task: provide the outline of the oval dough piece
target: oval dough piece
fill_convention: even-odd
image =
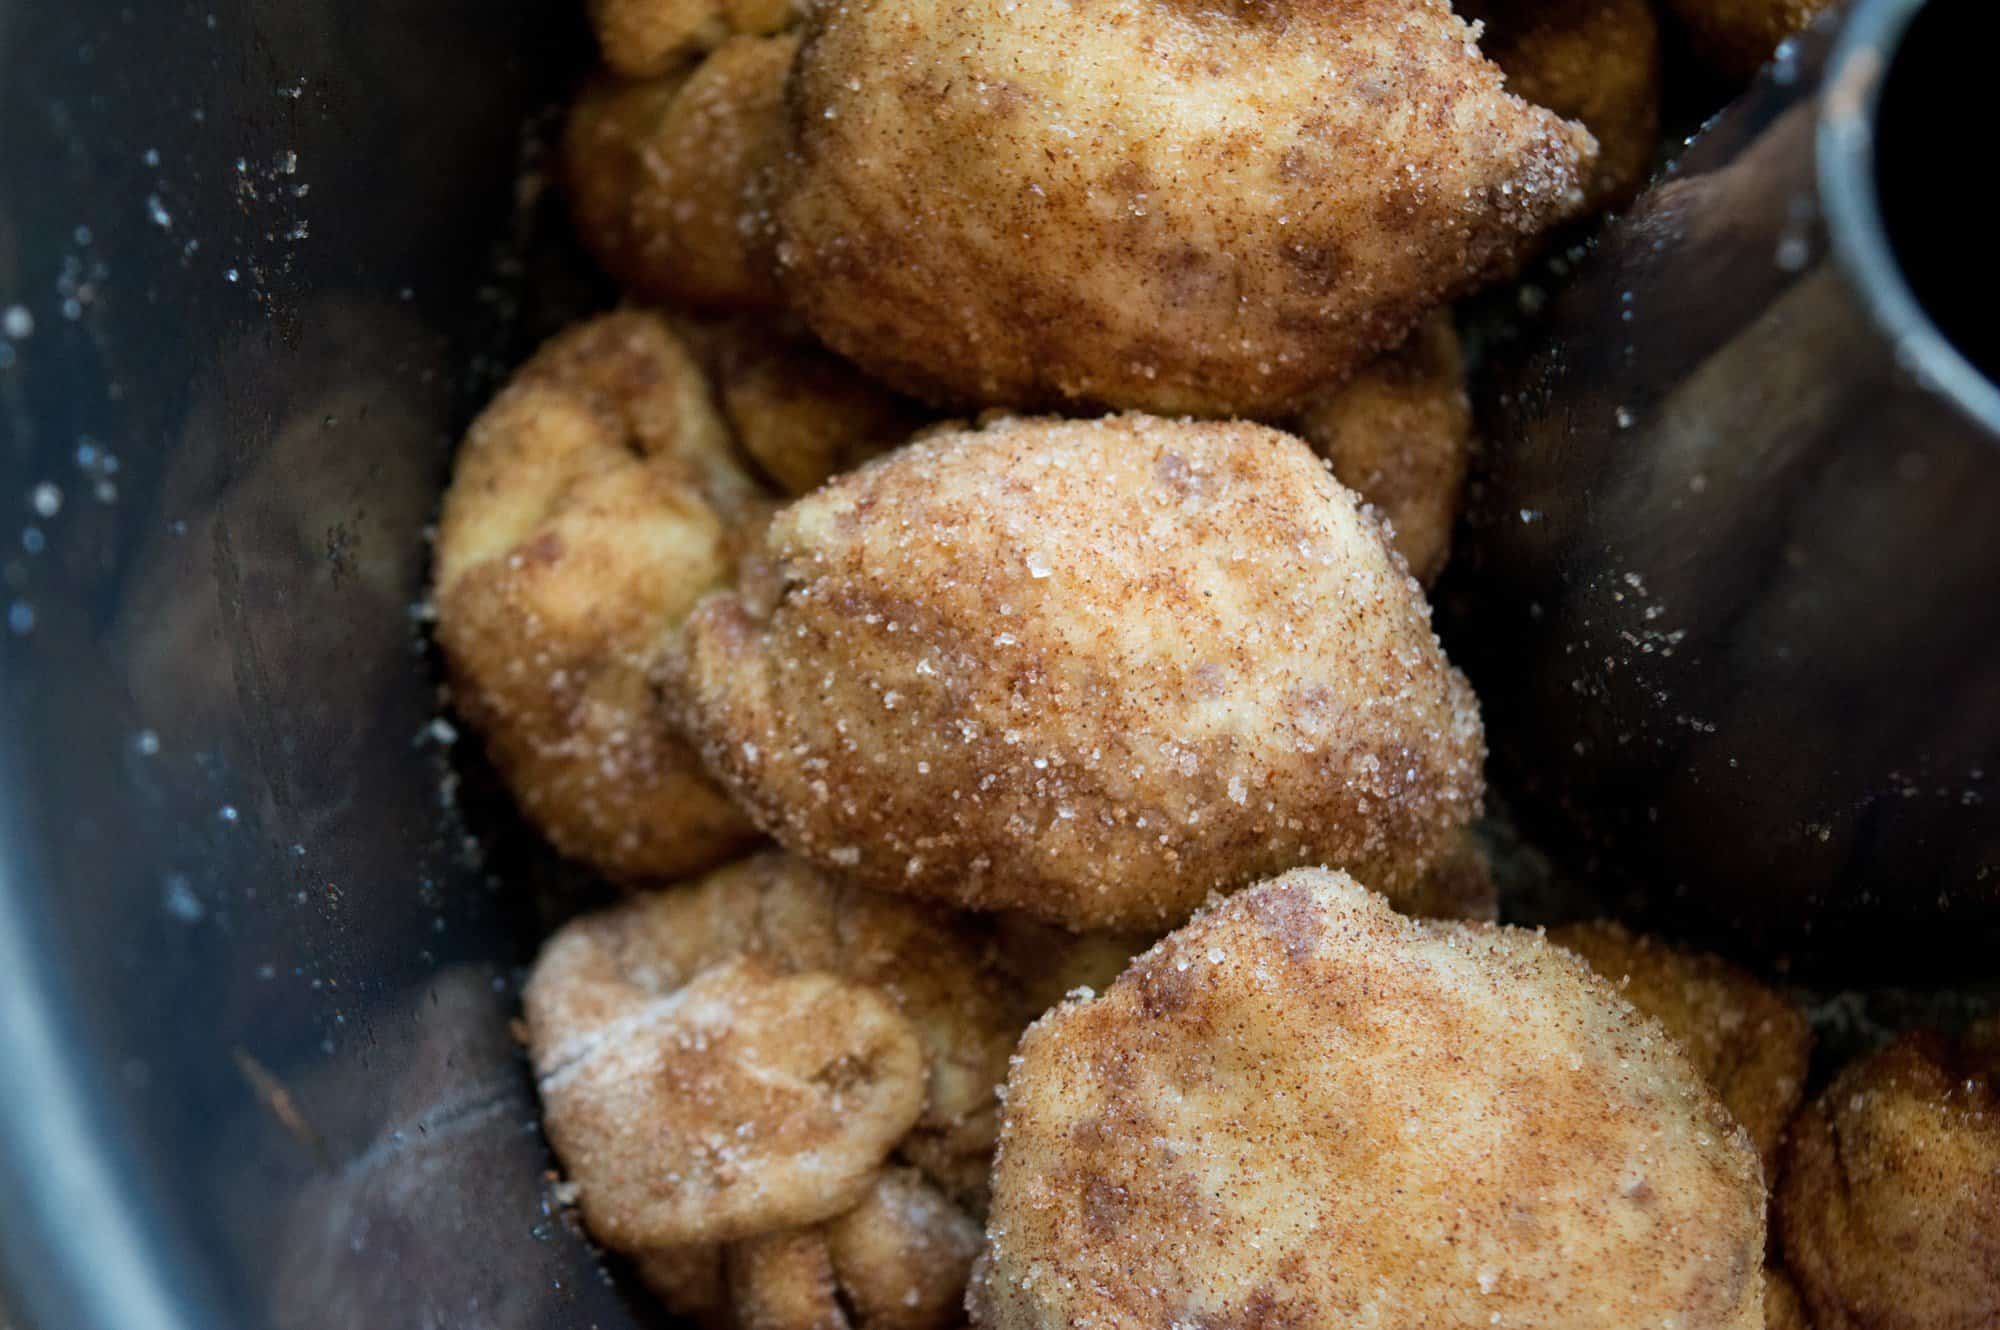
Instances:
[[[485,741],[487,752],[525,814],[559,850],[622,882],[667,881],[718,863],[752,839],[749,824],[710,783],[658,704],[648,677],[662,636],[707,591],[733,575],[738,552],[769,512],[759,488],[739,467],[701,371],[659,317],[619,312],[571,328],[539,349],[474,423],[456,459],[439,523],[434,572],[436,635],[450,673],[456,708]]]
[[[1587,127],[1599,143],[1599,153],[1587,179],[1586,190],[1591,208],[1617,207],[1629,201],[1646,181],[1659,148],[1663,73],[1659,23],[1648,0],[1454,0],[1461,17],[1485,22],[1479,48],[1504,71],[1509,91]]]
[[[710,374],[718,403],[741,449],[784,494],[797,497],[905,441],[931,417],[922,407],[865,377],[855,366],[826,350],[801,329],[770,316],[747,316],[715,321],[684,321],[679,328]]]
[[[547,1136],[578,1191],[579,1204],[591,1231],[609,1246],[638,1251],[713,1242],[823,1220],[857,1203],[879,1167],[921,1114],[925,1092],[924,1056],[915,1030],[887,999],[873,989],[820,972],[783,976],[742,957],[711,967],[663,998],[633,995],[604,1013],[608,1020],[563,1042],[559,1056],[534,1059]]]
[[[1465,484],[1472,441],[1472,413],[1458,337],[1448,310],[1428,317],[1404,346],[1370,364],[1341,386],[1314,398],[1297,422],[1297,433],[1331,465],[1334,476],[1389,521],[1395,548],[1425,587],[1432,585],[1445,566]]]
[[[718,310],[770,310],[782,303],[776,280],[775,233],[771,210],[775,168],[783,150],[782,98],[797,38],[791,35],[731,38],[693,68],[634,83],[604,77],[586,85],[571,112],[563,139],[563,175],[578,236],[600,265],[632,296]]]
[[[1176,1],[850,0],[813,11],[790,92],[793,150],[780,203],[781,261],[792,302],[830,346],[901,389],[942,404],[1029,407],[1096,404],[1172,414],[1280,416],[1400,342],[1425,312],[1509,266],[1543,228],[1578,211],[1594,144],[1586,131],[1511,95],[1444,0],[1351,0],[1336,6],[1292,0],[1205,4]]]
[[[860,1330],[947,1330],[962,1323],[965,1286],[983,1236],[978,1225],[913,1169],[887,1170],[860,1205],[825,1225],[826,1243],[846,1304]]]
[[[795,21],[798,6],[791,0],[586,0],[586,9],[607,67],[625,78],[638,79],[662,76],[700,53],[725,42],[733,34],[764,35],[775,33]]]
[[[747,584],[704,601],[663,663],[663,690],[700,740],[710,769],[775,839],[845,881],[981,909],[1014,908],[1075,929],[1163,929],[1185,918],[1206,896],[1306,862],[1340,864],[1399,899],[1416,894],[1426,868],[1480,805],[1483,740],[1474,697],[1438,647],[1420,590],[1388,553],[1381,530],[1298,440],[1263,427],[1122,417],[1090,422],[1014,420],[927,436],[793,504],[775,520]]]
[[[1935,1034],[1906,1035],[1880,1052],[1849,1065],[1794,1122],[1776,1209],[1787,1269],[1797,1284],[1816,1330],[1978,1330],[2000,1324],[2000,1036],[1997,1023],[1957,1047]]]
[[[1674,1325],[1686,1330],[1758,1330],[1762,1323],[1764,1196],[1755,1151],[1668,1036],[1569,954],[1524,930],[1405,919],[1342,874],[1302,869],[1230,898],[1143,955],[1102,997],[1059,1007],[1027,1032],[1009,1079],[985,1261],[973,1284],[974,1321],[986,1328],[1371,1325],[1379,1330],[1465,1330],[1510,1325],[1562,1330]]]
[[[647,894],[571,922],[544,946],[523,999],[536,1066],[560,1066],[598,1042],[602,1028],[621,1019],[632,1003],[670,995],[710,967],[744,956],[779,974],[826,972],[881,995],[910,1021],[921,1043],[926,1066],[920,1115],[897,1145],[898,1152],[950,1187],[981,1189],[997,1129],[997,1089],[1024,1018],[1017,1013],[985,957],[986,942],[979,929],[936,908],[831,883],[799,859],[765,852],[715,871],[698,882],[669,891]]]

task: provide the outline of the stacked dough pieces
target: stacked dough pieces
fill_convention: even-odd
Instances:
[[[473,427],[446,503],[436,565],[439,632],[460,704],[526,814],[566,853],[640,893],[550,939],[527,992],[527,1029],[548,1127],[585,1222],[681,1312],[712,1326],[950,1328],[977,1252],[991,1261],[977,1312],[994,1325],[1054,1324],[1076,1313],[1059,1271],[1086,1257],[1054,1213],[1094,1223],[1156,1181],[1153,1240],[1189,1252],[1180,1292],[1098,1318],[1375,1306],[1384,1326],[1481,1324],[1535,1307],[1561,1326],[1612,1313],[1699,1330],[1755,1317],[1762,1216],[1754,1155],[1662,1033],[1561,953],[1505,932],[1426,932],[1390,913],[1491,915],[1491,886],[1466,834],[1483,796],[1478,708],[1433,635],[1423,589],[1444,563],[1472,432],[1448,301],[1529,258],[1548,229],[1635,185],[1631,152],[1604,171],[1592,131],[1644,138],[1655,93],[1650,25],[1608,75],[1629,97],[1569,96],[1591,129],[1517,97],[1442,0],[1190,5],[1171,0],[773,5],[707,0],[602,0],[592,8],[610,70],[581,94],[564,144],[567,186],[582,239],[632,297],[669,307],[607,314],[551,342]],[[1086,1058],[1134,1114],[1168,1112],[1190,1050],[1224,1029],[1297,1062],[1284,1086],[1226,1058],[1174,1113],[1190,1134],[1345,1197],[1338,1235],[1278,1213],[1216,1171],[1132,1167],[1101,1187],[1037,1137],[1037,1060]],[[1245,1097],[1336,1079],[1324,1108],[1368,1109],[1347,1079],[1394,1052],[1402,1070],[1369,1120],[1481,1198],[1469,1209],[1399,1190],[1370,1151],[1307,1134],[1296,1162],[1243,1135]],[[1124,959],[1213,899],[1244,891],[1276,935],[1245,939],[1239,981],[1294,971],[1318,996],[1268,1009],[1182,976],[1234,906],[1207,916],[1114,984]],[[1024,1047],[1008,1152],[988,1191],[1002,1080],[1020,1032],[1062,992],[1105,988],[1040,1025]],[[1520,80],[1604,17],[1564,9],[1506,47]],[[1508,1026],[1532,1070],[1471,1076],[1454,1041]],[[1477,994],[1455,1036],[1421,1009],[1445,993]],[[1628,1278],[1643,1244],[1669,1277],[1650,1293]],[[1380,990],[1325,971],[1337,962],[1408,982]],[[1256,882],[1307,864],[1349,871],[1347,878]],[[1356,1234],[1372,1214],[1388,1243],[1364,1261]],[[1269,1295],[1215,1280],[1266,1270]],[[765,836],[782,847],[719,868]]]

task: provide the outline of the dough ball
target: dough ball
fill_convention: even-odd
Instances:
[[[586,0],[586,9],[606,65],[620,76],[637,79],[662,76],[703,52],[725,43],[732,34],[769,35],[794,23],[799,6],[792,0]]]
[[[635,83],[602,77],[586,85],[571,112],[563,141],[563,176],[579,238],[609,275],[633,296],[719,310],[770,310],[779,306],[772,207],[773,174],[783,149],[783,88],[798,38],[789,35],[730,38],[698,65]]]
[[[1447,310],[1428,317],[1402,347],[1370,364],[1340,386],[1314,398],[1297,421],[1297,433],[1332,466],[1334,476],[1377,510],[1391,524],[1394,546],[1426,588],[1433,584],[1445,565],[1464,489],[1472,440],[1472,413],[1458,337]]]
[[[1794,1122],[1775,1212],[1787,1270],[1797,1283],[1816,1330],[1975,1330],[2000,1324],[2000,1040],[1976,1036],[1958,1044],[1929,1033],[1910,1035],[1848,1066]]]
[[[826,350],[802,330],[770,316],[744,316],[718,321],[683,321],[681,331],[709,371],[719,405],[741,448],[783,493],[796,497],[900,444],[931,419],[931,412],[864,376],[855,366]]]
[[[622,312],[592,320],[554,338],[530,359],[473,425],[457,457],[438,526],[433,586],[437,638],[449,670],[458,711],[485,739],[487,752],[527,818],[561,851],[622,882],[664,881],[702,870],[740,850],[752,837],[750,825],[709,782],[659,704],[648,678],[661,638],[703,594],[733,576],[738,553],[769,514],[762,492],[738,465],[700,369],[658,316]]]
[[[1509,267],[1543,229],[1578,212],[1595,147],[1587,131],[1510,94],[1444,0],[1355,0],[1336,6],[1293,0],[1208,4],[1174,1],[850,0],[813,11],[790,91],[792,148],[779,210],[783,277],[796,307],[829,345],[897,387],[941,404],[1041,408],[1090,404],[1171,414],[1278,417],[1400,342],[1426,312]]]
[[[1675,1325],[1685,1330],[1761,1327],[1765,1197],[1755,1152],[1672,1040],[1573,957],[1530,931],[1406,919],[1343,874],[1301,869],[1229,898],[1138,959],[1102,997],[1062,1005],[1027,1031],[1009,1078],[986,1256],[970,1295],[976,1323],[987,1328],[1372,1325],[1380,1330],[1462,1330],[1510,1324],[1552,1330]]]
[[[848,882],[982,909],[1016,909],[1076,930],[1158,930],[1182,921],[1204,898],[1299,864],[1337,863],[1400,900],[1417,896],[1426,870],[1481,802],[1483,735],[1471,690],[1441,654],[1422,596],[1353,499],[1298,440],[1259,426],[1122,417],[1090,422],[1015,420],[929,435],[793,504],[772,523],[753,578],[702,603],[663,662],[662,681],[718,778],[780,843]]]
[[[1485,22],[1479,48],[1504,72],[1508,89],[1526,100],[1586,126],[1599,143],[1599,154],[1587,177],[1586,189],[1592,208],[1618,207],[1632,198],[1647,179],[1659,148],[1663,74],[1659,23],[1648,0],[1454,0],[1461,17]]]

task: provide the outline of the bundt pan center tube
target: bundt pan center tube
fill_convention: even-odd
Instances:
[[[1478,405],[1487,446],[1439,613],[1488,715],[1495,787],[1509,794],[1529,833],[1579,872],[1647,899],[1656,915],[1693,911],[1736,947],[1789,948],[1828,975],[1990,971],[2000,927],[2000,824],[1990,805],[2000,734],[1999,643],[2000,391],[1993,386],[1988,243],[1971,210],[1945,203],[1935,138],[1978,81],[1969,59],[1997,35],[1990,10],[1949,0],[1870,0],[1789,40],[1763,74],[1624,215],[1608,223],[1538,325],[1494,354]]]

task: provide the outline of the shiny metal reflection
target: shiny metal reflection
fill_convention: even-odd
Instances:
[[[1861,0],[1848,15],[1801,34],[1626,215],[1609,223],[1530,333],[1495,350],[1479,395],[1487,446],[1453,580],[1440,594],[1445,626],[1486,702],[1498,785],[1571,869],[1665,917],[1850,968],[1861,954],[1893,968],[1992,963],[2000,922],[2000,824],[1989,804],[2000,747],[2000,533],[2000,394],[1932,324],[1892,256],[1874,185],[1881,88],[1923,0]],[[1976,7],[1933,0],[1935,25]],[[1964,255],[1966,280],[1990,275],[1989,258]],[[1938,114],[1965,90],[1940,83]]]

